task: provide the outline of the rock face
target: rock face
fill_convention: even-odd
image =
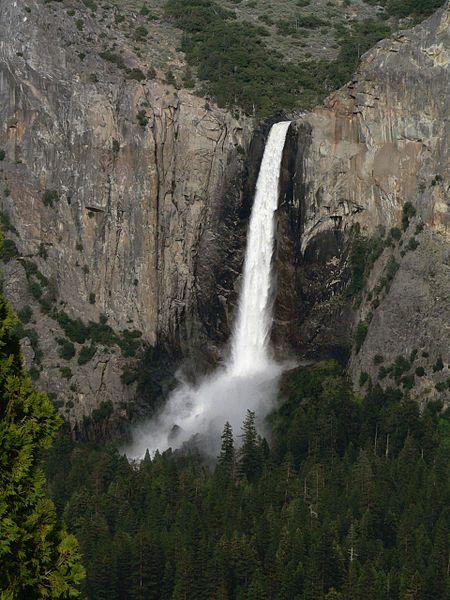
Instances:
[[[165,82],[125,36],[115,38],[116,53],[105,51],[103,41],[115,27],[112,15],[97,19],[80,3],[74,15],[37,0],[0,2],[0,199],[9,259],[4,268],[4,290],[22,319],[21,334],[25,359],[40,387],[56,395],[64,415],[73,424],[108,403],[125,414],[136,393],[140,355],[146,350],[148,376],[158,384],[158,355],[174,367],[177,357],[191,357],[186,369],[194,376],[218,358],[230,332],[245,247],[245,231],[268,123],[257,129],[252,120],[216,107],[203,99]],[[289,134],[283,164],[276,256],[278,291],[273,339],[279,357],[336,358],[348,364],[354,383],[390,385],[391,366],[399,356],[408,358],[410,379],[402,383],[419,399],[433,398],[449,377],[450,254],[449,249],[449,143],[450,13],[446,7],[420,26],[378,44],[364,59],[354,81],[330,97],[325,105],[297,119]],[[364,290],[350,294],[354,246],[366,238],[367,260]],[[149,355],[156,363],[148,368]],[[90,329],[80,335],[81,325]]]
[[[297,353],[342,356],[350,354],[352,329],[361,319],[369,328],[358,353],[354,345],[349,369],[357,385],[362,370],[382,385],[393,384],[391,379],[378,379],[379,366],[373,364],[373,355],[381,355],[386,368],[399,356],[409,356],[415,349],[418,353],[412,371],[421,364],[427,372],[410,393],[422,397],[435,395],[434,383],[444,381],[449,375],[450,319],[450,230],[449,109],[448,91],[450,84],[450,10],[448,5],[419,26],[383,41],[363,57],[360,68],[353,81],[330,97],[325,104],[297,121],[298,137],[294,171],[294,192],[287,200],[281,221],[291,245],[291,260],[296,264],[295,275],[282,279],[280,304],[287,294],[295,299],[284,316],[290,330],[284,336]],[[384,238],[384,248],[369,275],[365,291],[359,300],[351,302],[345,292],[350,269],[348,257],[357,229],[368,238]],[[389,261],[395,272],[388,285],[383,283]],[[389,237],[390,228],[401,228],[401,240]],[[441,355],[446,368],[434,371],[432,367]],[[413,208],[411,217],[401,222],[408,210],[409,202]],[[292,322],[298,325],[298,334],[292,334]]]
[[[242,254],[243,244],[239,241],[244,169],[243,152],[251,137],[250,122],[208,105],[205,100],[155,79],[138,81],[124,77],[124,72],[95,52],[95,41],[103,36],[87,10],[83,14],[84,29],[94,40],[87,55],[81,57],[72,48],[81,32],[65,11],[51,11],[44,3],[19,1],[0,3],[0,148],[6,153],[2,166],[1,202],[4,218],[14,225],[6,235],[15,241],[19,256],[8,264],[5,274],[5,291],[18,311],[29,305],[33,311],[33,322],[28,326],[37,332],[42,355],[38,385],[56,394],[66,406],[67,416],[75,421],[104,401],[125,402],[134,394],[133,386],[122,385],[120,377],[125,359],[115,345],[105,353],[100,343],[94,358],[81,369],[75,359],[61,360],[55,339],[64,335],[51,313],[42,314],[25,276],[24,258],[31,260],[52,285],[51,304],[74,318],[96,322],[105,314],[113,331],[136,330],[149,345],[161,344],[181,354],[204,336],[219,339],[229,330],[227,301]],[[207,333],[198,315],[216,296],[218,264],[224,279],[220,302],[215,302]],[[28,365],[33,364],[33,352],[24,336],[24,349]],[[132,56],[132,68],[145,70],[147,66]],[[61,378],[60,368],[72,368],[73,377]],[[52,28],[58,30],[49,45]]]

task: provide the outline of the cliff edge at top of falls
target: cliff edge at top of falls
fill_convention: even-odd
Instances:
[[[384,387],[399,383],[414,397],[425,400],[439,395],[449,398],[450,302],[450,114],[450,9],[448,4],[424,23],[381,42],[363,57],[359,70],[349,84],[329,97],[325,104],[297,120],[298,139],[292,143],[289,170],[295,172],[293,189],[288,191],[281,225],[285,242],[279,250],[282,292],[279,302],[278,336],[286,340],[290,335],[281,324],[297,322],[297,336],[293,345],[297,353],[350,358],[350,371],[356,385],[365,391],[368,385],[378,383]]]

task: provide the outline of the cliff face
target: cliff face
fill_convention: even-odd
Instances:
[[[114,28],[114,12],[95,17],[80,3],[72,14],[46,3],[18,0],[13,3],[0,2],[0,154],[0,201],[9,257],[3,269],[4,289],[20,316],[23,352],[39,387],[56,395],[63,413],[73,424],[108,400],[125,414],[135,395],[142,353],[147,345],[147,376],[158,385],[144,387],[144,396],[159,393],[158,356],[191,357],[189,367],[193,376],[218,357],[230,333],[245,245],[245,231],[268,123],[256,131],[252,120],[218,108],[201,98],[162,81],[161,71],[152,72],[149,56],[137,51],[126,35],[114,32],[115,53],[104,51],[104,40]],[[356,385],[371,382],[389,386],[396,357],[408,357],[411,375],[421,366],[425,373],[415,377],[410,394],[421,399],[432,398],[449,376],[449,148],[448,97],[450,66],[450,14],[447,7],[420,26],[381,43],[364,57],[354,81],[328,99],[325,105],[297,119],[288,136],[283,166],[276,255],[278,291],[273,337],[278,354],[314,358],[333,357],[348,363]],[[365,264],[363,285],[353,294],[356,246]],[[173,50],[158,43],[159,54]]]
[[[349,366],[356,384],[362,370],[382,385],[392,384],[392,379],[378,376],[381,364],[387,368],[399,356],[417,355],[411,369],[423,366],[427,374],[416,381],[410,394],[425,398],[437,393],[433,385],[449,376],[448,368],[432,370],[439,357],[448,365],[450,343],[450,227],[449,194],[450,189],[448,99],[450,79],[450,11],[448,5],[421,25],[380,43],[363,57],[360,68],[353,81],[330,97],[325,104],[297,121],[298,134],[293,195],[287,199],[282,225],[298,246],[290,251],[296,266],[295,277],[285,278],[280,285],[295,299],[285,316],[290,325],[286,335],[297,352],[345,357],[354,343]],[[352,268],[349,256],[356,237],[382,241],[373,261],[368,243],[362,260],[366,265],[367,288],[357,298],[350,298],[347,282]],[[359,321],[362,341],[355,344],[353,331]],[[297,334],[292,334],[292,322],[298,322]],[[378,365],[374,365],[374,355],[379,355]]]
[[[217,276],[225,274],[221,299],[210,318],[210,336],[219,338],[227,332],[227,295],[235,284],[233,275],[242,256],[243,243],[238,242],[244,166],[242,154],[252,135],[249,121],[237,121],[230,113],[211,106],[200,98],[155,79],[138,81],[125,77],[123,71],[100,56],[95,44],[107,32],[85,10],[82,28],[89,33],[91,45],[85,57],[74,51],[80,32],[65,11],[52,11],[45,3],[20,1],[0,3],[0,148],[6,153],[2,163],[1,202],[4,219],[12,224],[6,235],[15,242],[19,255],[5,265],[4,290],[18,311],[30,306],[34,314],[27,328],[37,331],[40,351],[39,386],[57,394],[69,418],[80,418],[103,400],[126,401],[134,394],[133,386],[122,385],[120,375],[126,361],[116,344],[97,344],[95,356],[81,368],[76,358],[61,360],[55,339],[65,337],[54,316],[54,310],[63,311],[72,318],[98,323],[102,314],[118,338],[123,330],[140,332],[145,343],[168,346],[175,352],[186,353],[188,346],[206,335],[198,313],[216,294]],[[24,335],[23,345],[28,365],[36,364],[36,349]],[[145,72],[149,65],[134,55],[128,62],[134,68]],[[29,270],[30,261],[49,282],[43,284]],[[62,368],[71,368],[74,376],[60,377]],[[50,301],[51,310],[42,311],[42,297]],[[42,285],[42,296],[33,291],[32,284]],[[237,253],[229,259],[229,250],[234,247]]]

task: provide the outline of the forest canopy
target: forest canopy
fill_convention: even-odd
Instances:
[[[241,432],[234,432],[225,424],[218,463],[213,468],[195,451],[147,455],[140,464],[130,464],[113,446],[76,445],[63,435],[48,457],[47,470],[52,497],[81,544],[88,575],[82,591],[90,599],[206,600],[213,599],[234,600],[442,600],[449,595],[449,504],[450,414],[438,403],[430,403],[421,415],[418,405],[397,389],[371,388],[364,398],[355,395],[340,367],[334,363],[321,363],[314,367],[298,368],[285,378],[280,406],[270,418],[271,439],[260,438],[255,429],[255,415],[249,411]]]

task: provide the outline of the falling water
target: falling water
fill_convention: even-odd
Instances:
[[[261,419],[270,411],[277,391],[278,381],[282,368],[271,359],[269,340],[273,317],[272,304],[272,262],[275,226],[275,213],[278,203],[280,168],[285,141],[290,122],[281,122],[272,126],[266,145],[260,168],[249,227],[242,288],[237,319],[231,343],[231,355],[225,366],[218,369],[196,386],[182,381],[169,397],[161,413],[150,422],[135,431],[133,445],[126,452],[129,457],[142,457],[147,448],[152,451],[179,447],[194,436],[207,452],[216,454],[219,435],[225,421],[229,421],[236,431],[239,427],[247,409],[255,410]]]
[[[243,287],[240,300],[238,317],[232,342],[231,371],[237,374],[243,374],[263,369],[268,363],[269,337],[273,319],[271,295],[272,281],[272,260],[274,240],[275,221],[274,217],[278,202],[280,167],[285,140],[290,122],[280,122],[272,126],[264,152],[256,188],[256,193],[250,222],[244,270]]]

